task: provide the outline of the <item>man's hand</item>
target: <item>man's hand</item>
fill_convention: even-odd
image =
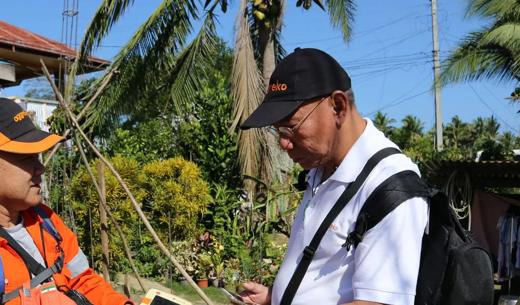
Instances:
[[[271,305],[271,297],[269,288],[263,285],[257,283],[251,282],[242,283],[242,287],[245,289],[240,293],[240,295],[246,303],[262,305]]]

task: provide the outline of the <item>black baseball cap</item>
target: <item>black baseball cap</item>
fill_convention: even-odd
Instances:
[[[336,90],[340,90],[345,91],[351,88],[351,81],[347,73],[335,59],[328,54],[320,50],[311,48],[296,48],[295,51],[283,59],[277,66],[271,76],[267,93],[263,101],[260,105],[244,122],[239,128],[243,129],[256,128],[268,126],[276,123],[284,119],[293,113],[302,105],[311,99],[327,95]]]
[[[60,136],[37,129],[29,117],[29,113],[23,110],[21,106],[11,99],[4,98],[0,98],[0,151],[22,154],[28,154],[39,153],[47,150],[64,139]]]

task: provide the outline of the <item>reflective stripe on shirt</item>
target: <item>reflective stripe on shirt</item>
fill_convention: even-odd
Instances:
[[[80,248],[78,252],[71,261],[66,264],[66,267],[70,270],[71,274],[71,278],[73,278],[79,275],[85,271],[89,268],[89,264],[87,258],[81,249]]]

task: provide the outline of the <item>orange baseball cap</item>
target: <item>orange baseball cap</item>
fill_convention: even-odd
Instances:
[[[10,99],[4,98],[0,98],[0,151],[22,154],[27,154],[40,153],[45,151],[52,147],[59,142],[65,139],[58,135],[50,133],[37,129],[31,120],[28,113],[22,109],[20,105]]]

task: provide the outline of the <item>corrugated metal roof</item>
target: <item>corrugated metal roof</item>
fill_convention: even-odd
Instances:
[[[1,21],[0,22],[0,62],[7,62],[14,68],[15,72],[14,82],[11,76],[8,78],[4,77],[0,78],[0,87],[16,86],[23,80],[41,76],[43,75],[40,61],[43,60],[51,74],[58,75],[62,75],[66,73],[71,61],[76,57],[76,51],[61,43]],[[96,57],[89,57],[78,72],[80,74],[103,70],[110,64],[110,62]]]
[[[450,175],[455,171],[467,174],[471,180],[474,187],[520,187],[520,161],[512,161],[508,160],[496,161],[458,161],[440,160],[438,161],[431,161],[424,164],[425,175],[429,178],[430,182],[436,185],[441,186],[445,183]]]
[[[39,35],[15,26],[0,20],[0,43],[16,47],[47,53],[48,55],[65,56],[72,58],[76,57],[76,51],[59,42],[53,40]],[[94,57],[90,57],[90,61],[95,64],[100,65],[108,65],[109,61]]]

